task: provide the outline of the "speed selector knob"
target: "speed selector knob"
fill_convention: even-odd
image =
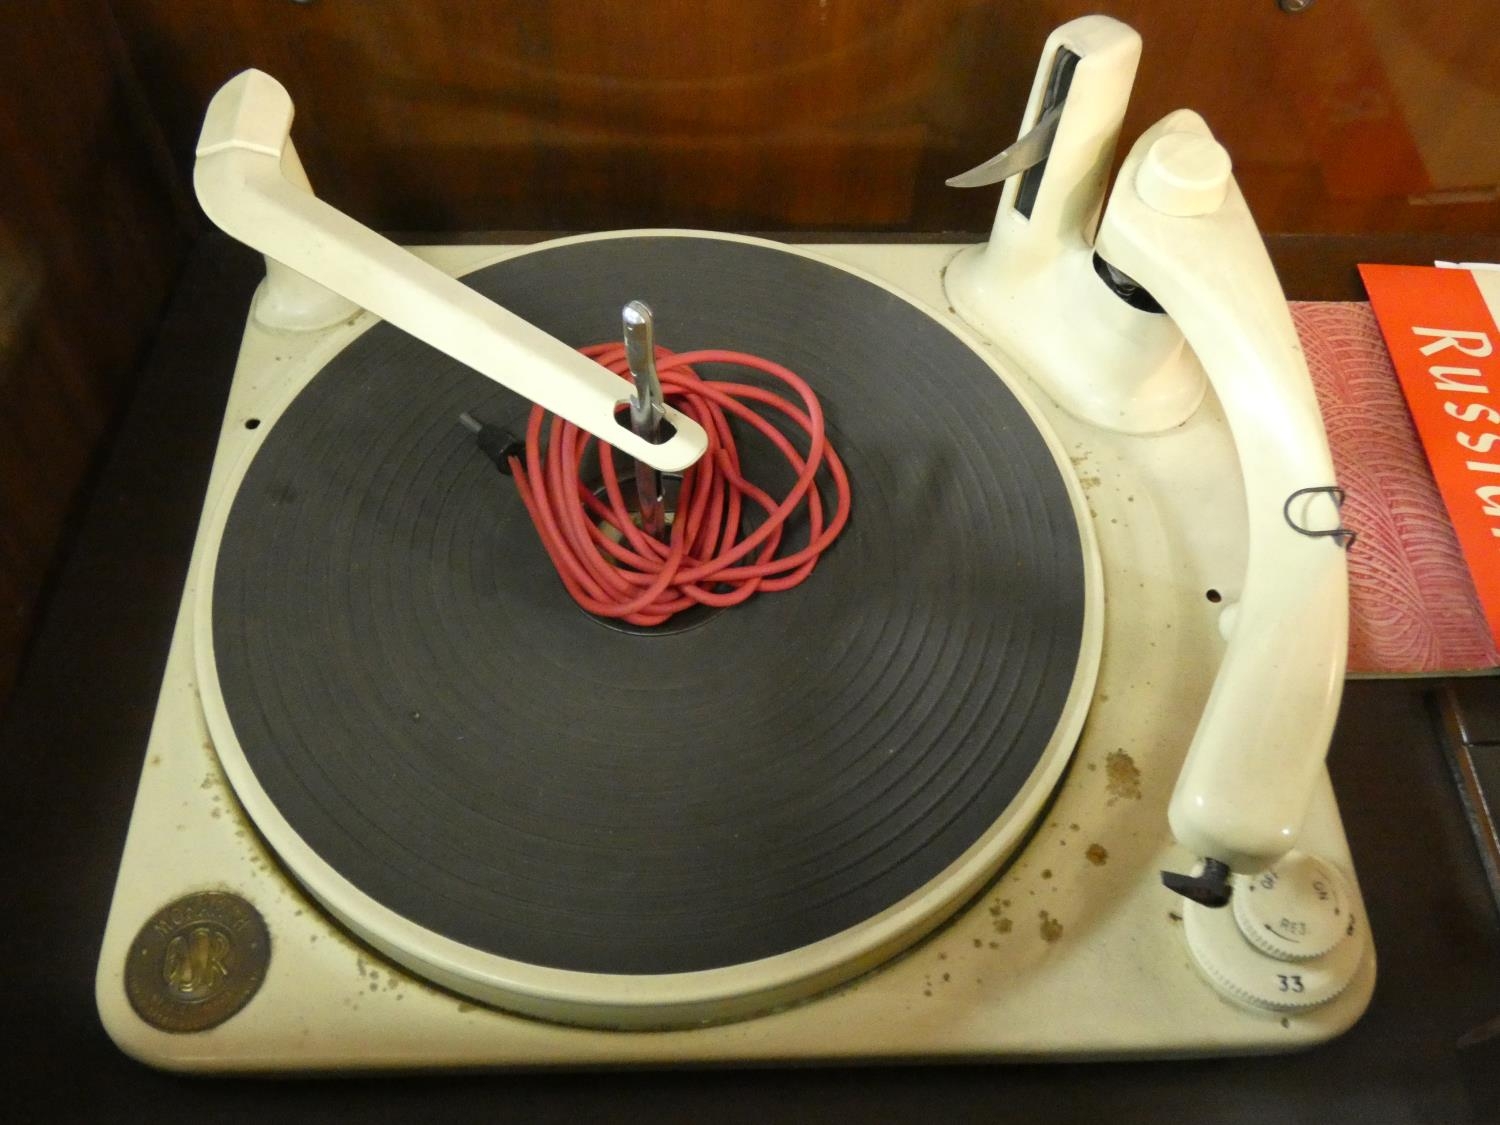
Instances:
[[[1253,945],[1273,957],[1288,961],[1302,961],[1324,955],[1349,934],[1351,896],[1342,874],[1336,868],[1311,855],[1294,851],[1270,868],[1238,885],[1232,899],[1234,914],[1243,936]]]
[[[1185,907],[1185,935],[1198,970],[1220,993],[1252,1008],[1288,1012],[1310,1009],[1334,1000],[1350,986],[1372,955],[1368,930],[1359,914],[1363,910],[1352,884],[1333,863],[1308,854],[1293,851],[1271,868],[1254,876],[1235,876],[1232,881],[1232,907],[1214,909],[1190,902]]]

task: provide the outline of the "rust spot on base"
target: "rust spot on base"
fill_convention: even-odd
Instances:
[[[1055,942],[1062,934],[1064,928],[1058,920],[1050,916],[1048,912],[1044,910],[1039,912],[1040,921],[1040,933],[1043,940],[1049,944]]]
[[[1092,843],[1086,851],[1085,855],[1089,862],[1096,866],[1102,866],[1107,862],[1108,856],[1107,850],[1101,845],[1097,843]]]
[[[1113,798],[1128,799],[1141,799],[1141,773],[1131,757],[1124,749],[1120,748],[1110,753],[1106,758],[1107,781],[1107,791]]]

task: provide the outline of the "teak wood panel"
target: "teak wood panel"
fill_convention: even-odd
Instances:
[[[1117,15],[1142,31],[1146,49],[1126,133],[1131,137],[1167,111],[1185,105],[1202,111],[1234,154],[1241,180],[1264,229],[1293,231],[1482,230],[1500,227],[1500,32],[1493,0],[1452,0],[1439,6],[1402,0],[1318,0],[1304,13],[1284,14],[1273,0],[1185,3],[1168,0],[760,0],[620,3],[603,0],[515,0],[482,4],[408,0],[234,0],[185,4],[171,0],[114,0],[131,49],[184,170],[207,98],[230,75],[251,64],[279,76],[298,103],[297,142],[319,193],[374,225],[400,230],[583,229],[659,224],[737,228],[985,229],[994,193],[947,190],[942,181],[1013,140],[1040,48],[1051,26],[1093,10]]]

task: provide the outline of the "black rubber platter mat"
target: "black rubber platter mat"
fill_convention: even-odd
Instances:
[[[233,502],[214,571],[213,635],[221,692],[238,741],[261,786],[291,827],[347,881],[406,919],[482,951],[539,965],[618,974],[672,973],[733,965],[789,951],[848,929],[923,887],[1000,819],[1052,739],[1075,673],[1083,629],[1084,559],[1071,503],[1054,459],[1016,398],[964,343],[903,299],[834,267],[767,246],[700,237],[633,237],[582,242],[525,254],[470,275],[469,284],[575,346],[617,337],[621,305],[637,297],[653,306],[664,347],[745,349],[801,372],[819,392],[854,488],[852,522],[808,582],[663,636],[623,633],[583,614],[564,593],[513,490],[455,420],[461,411],[520,427],[527,403],[384,323],[358,338],[312,380],[265,437]]]

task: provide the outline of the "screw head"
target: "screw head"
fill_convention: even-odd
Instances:
[[[1284,12],[1293,14],[1301,12],[1311,7],[1315,0],[1277,0],[1278,7]]]

